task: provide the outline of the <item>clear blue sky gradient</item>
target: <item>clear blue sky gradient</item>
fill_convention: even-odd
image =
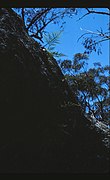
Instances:
[[[67,55],[67,57],[63,57],[60,59],[73,59],[73,55],[77,53],[83,53],[85,49],[84,48],[82,44],[82,40],[84,39],[80,39],[79,42],[77,42],[78,38],[85,33],[87,32],[83,29],[85,29],[96,32],[98,30],[101,28],[106,32],[110,24],[109,24],[110,19],[109,16],[106,15],[92,14],[86,16],[82,19],[78,21],[79,18],[84,15],[85,12],[84,8],[80,8],[79,11],[78,15],[75,15],[71,18],[66,18],[66,22],[64,30],[60,38],[60,44],[56,45],[56,46],[55,50]],[[109,54],[110,48],[109,46],[110,42],[108,41],[106,41],[102,43],[102,47],[101,48],[102,50],[102,54],[98,55],[97,53],[93,52],[90,54],[88,64],[89,62],[88,68],[93,67],[93,63],[96,62],[101,62],[102,65],[109,65],[110,53]],[[53,24],[50,24],[47,29],[51,32],[54,32],[59,30],[58,27]],[[108,9],[106,8],[93,8],[98,11],[103,11],[108,12]],[[80,29],[82,28],[83,30]]]

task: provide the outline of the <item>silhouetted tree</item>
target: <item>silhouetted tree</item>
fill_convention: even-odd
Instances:
[[[101,63],[94,63],[94,67],[87,70],[87,66],[88,64],[87,62],[88,58],[87,54],[77,53],[79,54],[75,54],[73,61],[69,60],[65,60],[60,63],[60,66],[68,82],[71,87],[73,92],[75,92],[76,95],[80,104],[85,115],[92,118],[91,120],[95,119],[96,120],[106,122],[104,123],[109,124],[109,115],[110,111],[109,104],[109,93],[110,87],[109,82],[110,80],[109,75],[110,67],[108,66],[103,67],[102,68]]]

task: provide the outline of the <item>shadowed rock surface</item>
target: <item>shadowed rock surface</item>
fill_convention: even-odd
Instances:
[[[100,135],[93,129],[90,129],[89,121],[85,118],[81,112],[81,108],[78,106],[77,102],[70,89],[54,58],[49,57],[48,53],[41,48],[39,44],[32,39],[26,32],[20,17],[10,9],[1,8],[0,11],[0,106],[0,173],[39,173],[52,172],[89,173],[87,172],[96,173],[107,173],[109,165],[108,156],[108,151],[102,144]]]

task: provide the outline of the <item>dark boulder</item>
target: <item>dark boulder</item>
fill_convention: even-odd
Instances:
[[[75,173],[86,172],[108,172],[108,161],[106,155],[107,151],[103,145],[99,136],[95,130],[90,130],[90,125],[88,120],[83,115],[75,97],[73,95],[55,59],[49,56],[48,52],[42,48],[39,44],[30,37],[28,35],[19,16],[13,11],[11,9],[1,8],[0,11],[0,106],[0,173],[16,172],[19,173],[27,173],[64,172],[71,172]]]

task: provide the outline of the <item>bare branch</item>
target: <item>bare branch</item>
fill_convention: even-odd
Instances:
[[[39,39],[43,44],[42,37],[39,37],[38,34],[33,34],[29,36],[32,37]]]
[[[38,33],[42,31],[48,24],[57,18],[58,17],[55,17],[51,19],[46,23],[44,23],[44,24],[38,31]]]
[[[95,44],[101,43],[101,42],[109,40],[108,37],[107,39],[103,39],[99,41],[98,40]]]
[[[77,41],[77,42],[84,36],[88,34],[91,34],[89,33],[85,33],[79,37]]]
[[[99,11],[95,11],[87,9],[89,8],[84,8],[88,11],[89,14],[92,13],[105,15],[109,15],[110,17],[110,13]]]
[[[102,32],[98,31],[98,33],[97,32],[93,32],[94,31],[86,30],[85,28],[84,30],[86,30],[87,31],[87,33],[85,33],[78,38],[77,43],[84,36],[88,34],[94,34],[94,35],[97,35],[96,37],[98,37],[98,36],[100,37],[103,38],[102,40],[95,42],[94,44],[97,44],[104,41],[103,41],[110,40],[110,36],[108,36],[106,35],[107,33],[102,33]],[[95,36],[94,36],[95,37]]]
[[[43,28],[44,30],[46,26],[55,19],[58,17],[55,17],[51,19],[46,23],[43,21],[43,26],[39,29],[38,29],[36,33],[31,35],[31,37],[37,38],[38,39],[43,43],[42,39],[43,37],[42,32]],[[38,33],[39,35],[39,32],[41,37],[39,37]]]
[[[87,13],[85,14],[76,21],[78,21],[82,19],[86,16],[90,14],[91,13]]]
[[[43,10],[34,16],[31,21],[27,28],[28,31],[30,27],[41,17],[42,17],[43,13],[44,15],[45,13],[50,11],[51,9],[52,8],[47,8]]]
[[[104,12],[100,11],[102,12],[97,11],[89,10],[89,8],[85,8],[87,11],[87,13],[85,14],[76,21],[78,21],[82,19],[86,16],[90,14],[97,14],[106,15],[110,16],[110,13]]]

